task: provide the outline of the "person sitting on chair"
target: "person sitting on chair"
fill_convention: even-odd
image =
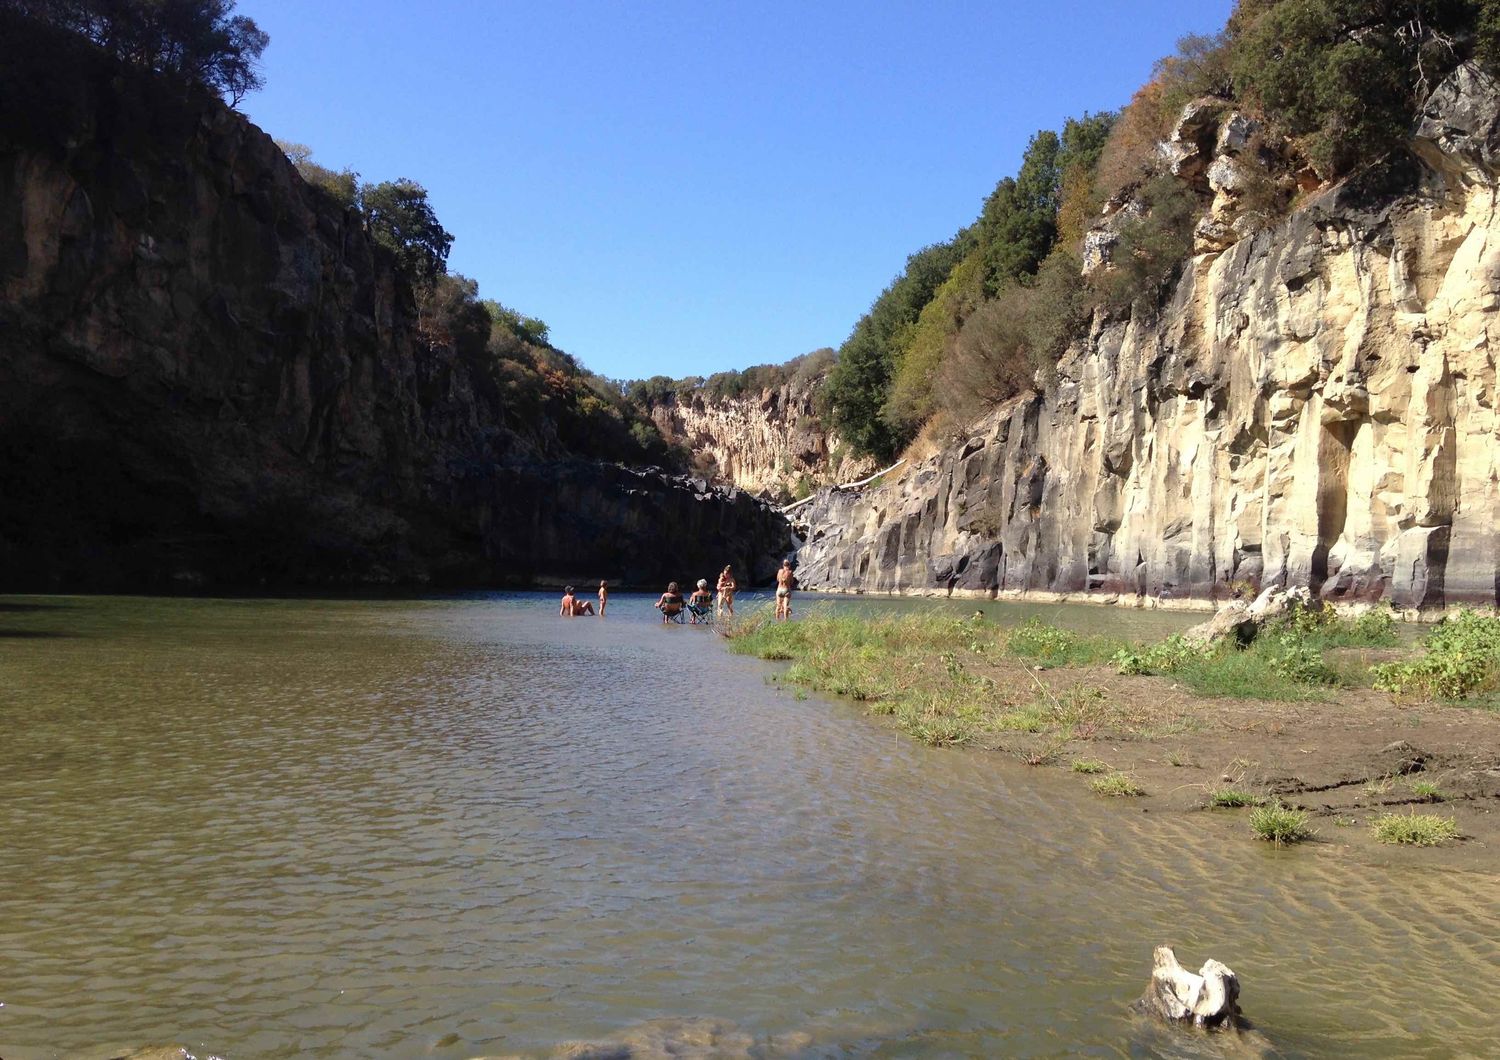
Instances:
[[[696,590],[689,598],[688,605],[692,615],[691,623],[696,624],[701,620],[707,622],[711,618],[712,594],[708,589],[707,579],[698,579]]]
[[[654,606],[662,612],[664,622],[669,622],[683,611],[685,603],[677,582],[673,581],[669,583],[666,591],[662,595]]]
[[[575,595],[575,590],[573,586],[567,586],[560,605],[560,616],[570,617],[594,614],[593,603],[588,601],[580,601]]]

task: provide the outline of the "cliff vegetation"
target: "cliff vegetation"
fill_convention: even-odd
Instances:
[[[1410,186],[1416,170],[1408,139],[1413,115],[1432,89],[1465,60],[1494,71],[1500,61],[1500,4],[1492,0],[1241,0],[1220,34],[1186,37],[1120,112],[1077,117],[1033,136],[1016,174],[999,181],[975,222],[951,238],[917,251],[841,346],[825,392],[833,426],[859,451],[887,461],[911,443],[924,426],[947,438],[987,409],[1046,381],[1069,345],[1083,337],[1096,317],[1155,311],[1190,255],[1224,246],[1287,217],[1312,192],[1355,176],[1387,192]],[[1184,109],[1195,103],[1238,117],[1230,150],[1245,163],[1217,176],[1231,183],[1236,208],[1231,223],[1217,214],[1214,187],[1183,181],[1203,159],[1193,135],[1211,122],[1179,132]]]

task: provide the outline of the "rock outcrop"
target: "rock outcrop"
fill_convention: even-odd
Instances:
[[[765,577],[787,548],[786,521],[743,492],[710,489],[699,481],[573,458],[514,417],[484,354],[420,340],[413,291],[354,213],[307,185],[268,136],[209,93],[134,70],[43,27],[5,15],[0,33],[0,588],[112,588],[401,583],[518,584],[544,574],[654,582],[724,566]]]
[[[1161,310],[1124,319],[1097,318],[1089,337],[1069,350],[1047,390],[1019,398],[973,426],[970,436],[892,482],[857,495],[828,493],[814,505],[798,578],[811,588],[905,592],[1046,592],[1141,600],[1224,597],[1269,586],[1303,586],[1329,600],[1389,599],[1397,607],[1422,610],[1462,603],[1495,605],[1500,587],[1500,426],[1496,406],[1497,309],[1500,305],[1500,88],[1466,65],[1435,90],[1416,130],[1416,149],[1428,168],[1417,190],[1394,195],[1351,182],[1314,193],[1284,221],[1192,259]],[[1234,114],[1190,137],[1195,152],[1238,141]],[[1199,179],[1182,150],[1185,179]]]
[[[689,449],[696,459],[710,461],[715,476],[724,483],[778,500],[796,494],[799,488],[861,477],[875,469],[873,459],[855,457],[817,413],[816,392],[824,377],[818,376],[804,382],[795,381],[736,398],[719,398],[701,392],[677,395],[674,400],[653,407],[651,417],[665,438]]]

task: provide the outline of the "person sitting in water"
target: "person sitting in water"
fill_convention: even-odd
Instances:
[[[570,617],[595,614],[592,602],[579,600],[575,595],[575,590],[573,586],[567,586],[560,605],[560,616]]]
[[[674,581],[669,583],[666,591],[662,595],[654,606],[663,613],[663,622],[670,621],[682,612],[685,606],[685,602],[677,583]]]
[[[733,602],[737,585],[733,574],[731,565],[726,565],[718,579],[717,586],[718,596],[716,608],[721,613],[726,611],[730,616],[734,616]]]
[[[689,598],[689,608],[692,613],[691,623],[696,624],[701,620],[706,621],[710,618],[710,610],[713,599],[712,593],[708,589],[707,579],[698,579],[696,590]]]

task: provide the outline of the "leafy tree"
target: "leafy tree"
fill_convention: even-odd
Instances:
[[[1060,141],[1056,132],[1044,130],[1033,136],[1023,156],[1022,164],[1016,177],[1002,179],[986,202],[977,225],[977,239],[983,250],[985,290],[992,295],[1021,275],[1033,272],[1055,240],[1060,177],[1059,161]]]
[[[444,272],[453,237],[443,229],[429,203],[426,188],[414,181],[402,178],[397,180],[365,187],[362,200],[367,226],[377,242],[393,252],[403,270],[420,283],[429,283]]]
[[[526,316],[494,300],[481,300],[481,304],[489,315],[495,328],[509,333],[520,341],[534,345],[545,345],[549,343],[550,330],[547,324],[538,318]]]
[[[910,434],[896,427],[882,416],[899,352],[908,345],[921,311],[972,245],[972,236],[966,230],[949,242],[931,245],[908,258],[906,270],[882,294],[843,345],[825,386],[834,424],[856,451],[888,459],[910,440]]]
[[[0,7],[79,33],[119,58],[161,73],[191,79],[229,98],[235,106],[249,93],[264,86],[257,65],[270,39],[251,18],[234,14],[235,0],[0,0]]]
[[[276,143],[284,152],[307,183],[324,191],[347,209],[359,207],[360,189],[357,172],[347,169],[337,172],[312,161],[312,149],[306,145],[277,139]]]

